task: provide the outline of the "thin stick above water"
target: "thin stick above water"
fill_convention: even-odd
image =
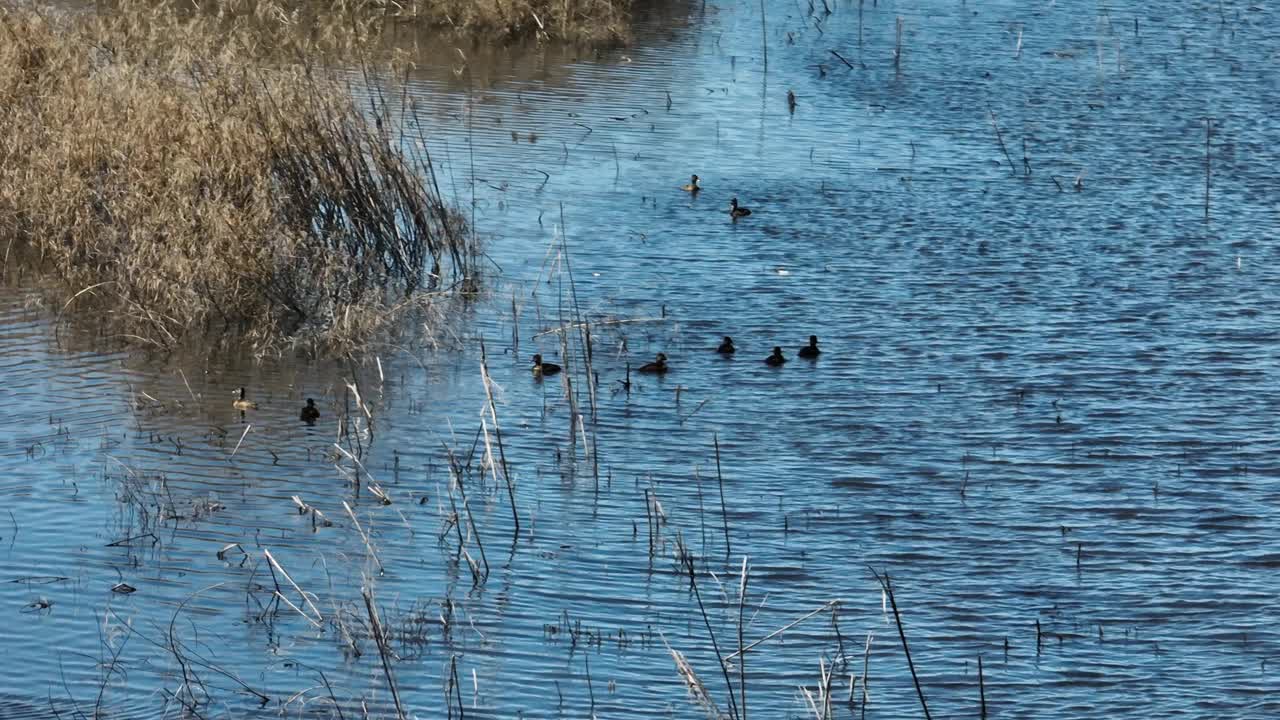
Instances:
[[[764,0],[760,0],[762,37],[763,59],[764,71],[767,75],[768,65],[767,36],[765,9],[765,4]]]
[[[385,676],[393,698],[398,718],[402,720],[406,717],[402,706],[394,676],[391,669],[388,650],[378,615],[373,603],[370,591],[366,588],[362,588],[362,594],[374,638],[380,654]]]
[[[738,624],[738,641],[740,701],[741,720],[747,720],[746,678],[743,636],[744,632],[743,623],[743,618],[748,576],[748,558],[743,556],[739,593]]]
[[[985,699],[985,688],[982,656],[978,655],[978,676],[980,696],[980,716],[981,720],[986,720],[987,716],[987,709]]]
[[[899,635],[918,696],[926,720],[932,720],[923,691],[910,654],[906,636],[891,584],[890,576],[887,572],[882,576],[872,570],[873,574],[881,585],[883,590],[888,596],[893,612]]]
[[[731,548],[724,490],[724,486],[720,460],[720,451],[718,443],[718,436],[713,436],[713,440],[715,449],[715,455],[721,505],[724,534],[726,546],[726,556],[731,555]]]
[[[488,407],[490,415],[493,421],[495,436],[509,497],[513,519],[513,537],[518,538],[520,527],[513,484],[506,458],[502,436],[496,413],[496,407],[492,390],[492,381],[487,366],[487,360],[484,342],[482,338],[481,343],[481,371],[486,393]]]
[[[840,601],[836,599],[827,602],[822,606],[804,615],[792,622],[780,628],[760,639],[746,646],[739,651],[731,654],[725,658],[726,662],[732,660],[759,645],[777,636],[810,618],[829,609],[834,605],[837,605]]]
[[[1002,134],[995,115],[993,111],[989,108],[989,114],[996,136],[999,146],[1007,160],[1012,171],[1016,174],[1016,167],[1003,140]]]

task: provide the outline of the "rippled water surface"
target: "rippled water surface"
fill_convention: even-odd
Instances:
[[[979,715],[978,657],[990,714],[1009,717],[1274,717],[1279,713],[1280,523],[1277,350],[1277,17],[1264,3],[836,3],[770,2],[763,34],[758,3],[722,3],[644,22],[634,47],[602,54],[425,46],[408,90],[445,187],[485,237],[494,277],[433,351],[377,345],[355,363],[129,354],[55,316],[57,307],[12,271],[0,297],[0,484],[5,502],[0,519],[0,712],[166,715],[338,717],[395,715],[360,588],[372,590],[405,710],[420,717],[698,717],[664,642],[685,654],[722,711],[729,707],[708,624],[723,655],[738,647],[739,569],[749,559],[742,637],[749,644],[831,601],[840,602],[746,654],[747,715],[799,718],[831,663],[835,715],[861,717],[867,669],[866,717],[922,716],[900,641],[871,569],[891,572],[913,660],[934,717]],[[534,351],[569,367],[540,383],[527,370]],[[674,369],[663,378],[626,373],[662,351]],[[479,367],[483,339],[492,376],[500,450]],[[316,397],[324,417],[312,428],[296,420],[303,398]],[[261,405],[242,418],[230,401],[242,384]],[[815,363],[793,357],[810,333],[825,350]],[[697,595],[675,557],[682,546],[695,559]],[[1209,220],[1205,219],[1206,117],[1211,118]],[[793,358],[779,370],[760,362],[775,344]],[[553,332],[582,318],[590,321],[590,373],[583,331]],[[735,195],[755,213],[732,223],[726,204]],[[741,348],[731,360],[712,352],[724,334]],[[696,198],[677,189],[694,172],[704,179]],[[268,550],[310,600],[268,567]],[[516,530],[500,455],[515,483]],[[323,514],[300,514],[293,497]]]

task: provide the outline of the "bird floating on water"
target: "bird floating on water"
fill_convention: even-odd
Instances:
[[[552,375],[561,372],[562,368],[558,365],[553,363],[543,362],[541,354],[535,354],[532,358],[533,363],[532,368],[533,375],[540,376]]]
[[[309,423],[315,423],[320,417],[320,412],[316,406],[314,399],[308,398],[305,405],[300,412],[300,420]]]
[[[665,374],[669,369],[667,362],[667,356],[663,353],[657,353],[655,361],[645,364],[638,368],[638,372],[650,374]]]
[[[233,402],[233,407],[241,411],[259,408],[258,407],[258,403],[246,400],[246,391],[244,387],[240,387],[237,392],[239,397]]]
[[[694,173],[691,177],[691,182],[680,187],[680,189],[686,192],[697,194],[701,189],[699,182],[699,176]]]
[[[716,352],[720,354],[732,354],[737,352],[732,339],[730,336],[725,336],[720,344],[717,348]]]
[[[748,208],[739,205],[737,197],[732,197],[730,205],[731,205],[730,212],[731,217],[735,219],[740,217],[744,217],[752,214],[752,211]]]
[[[816,334],[809,337],[809,344],[801,348],[798,353],[798,357],[812,359],[817,358],[821,352],[818,347],[818,342]]]
[[[771,366],[779,366],[787,362],[787,358],[783,355],[781,347],[775,346],[770,356],[765,359],[765,363]]]

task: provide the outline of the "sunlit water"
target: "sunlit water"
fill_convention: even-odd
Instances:
[[[870,632],[868,717],[921,716],[902,646],[871,569],[891,572],[915,666],[934,717],[978,716],[977,657],[983,657],[987,711],[1005,717],[1274,717],[1280,710],[1277,633],[1280,554],[1276,259],[1276,14],[1261,4],[865,3],[844,2],[809,17],[806,3],[770,3],[766,73],[758,3],[726,4],[645,23],[634,47],[589,58],[558,51],[490,51],[429,47],[409,90],[446,192],[473,217],[492,259],[488,298],[467,310],[436,352],[373,346],[358,366],[232,356],[153,358],[111,350],[40,308],[28,283],[12,279],[0,299],[0,463],[5,505],[0,521],[0,710],[176,717],[188,701],[204,716],[336,716],[326,680],[346,717],[395,714],[359,589],[373,590],[406,712],[436,718],[463,704],[467,717],[698,717],[664,642],[685,654],[723,711],[728,695],[697,600],[674,558],[679,537],[695,558],[699,593],[722,654],[737,648],[738,569],[750,562],[743,635],[748,644],[834,599],[841,604],[752,649],[745,664],[749,716],[799,717],[831,661],[836,715],[849,718],[849,674],[861,676]],[[484,340],[521,530],[517,541],[500,462],[486,462],[479,341]],[[459,464],[489,573],[476,583],[448,518],[457,509],[468,537],[462,489],[449,490],[450,452]],[[594,414],[577,331],[567,360],[552,329],[581,316],[591,320]],[[533,351],[568,365],[583,424],[575,428],[561,377],[537,383],[527,370]],[[373,416],[340,443],[364,462],[359,489],[335,443],[341,414],[357,416],[353,380]],[[264,549],[310,594],[314,609],[280,579],[291,603],[266,612],[274,586]],[[661,350],[675,369],[663,379],[625,374]],[[650,556],[646,493],[666,514]],[[303,398],[316,397],[325,417],[313,428],[296,420]],[[242,419],[230,399],[242,384],[262,406]],[[826,351],[816,363],[793,357],[811,332]],[[1205,221],[1205,117],[1211,117],[1209,216]],[[775,344],[793,358],[780,370],[760,362]],[[295,495],[333,522],[319,527],[290,500]],[[726,213],[732,195],[755,212],[735,224]],[[732,360],[712,352],[724,334],[741,348]],[[677,189],[694,172],[706,188],[694,199]],[[371,538],[380,572],[343,501]],[[384,506],[369,491],[370,476],[394,501]],[[899,67],[894,56],[897,17],[904,20]],[[724,513],[713,445],[718,436]],[[445,697],[454,661],[460,685]],[[484,572],[477,541],[465,547]]]

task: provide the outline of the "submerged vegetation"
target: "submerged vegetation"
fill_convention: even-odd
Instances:
[[[461,218],[442,201],[422,135],[404,134],[415,119],[410,108],[391,109],[375,90],[368,106],[360,105],[338,75],[301,61],[311,50],[300,40],[270,48],[276,61],[263,64],[262,36],[211,16],[181,17],[170,8],[127,4],[110,13],[68,14],[0,1],[0,244],[5,252],[55,273],[65,305],[104,311],[120,334],[149,345],[168,346],[207,332],[232,333],[258,345],[299,339],[332,347],[357,342],[450,287],[472,286],[477,249]]]

